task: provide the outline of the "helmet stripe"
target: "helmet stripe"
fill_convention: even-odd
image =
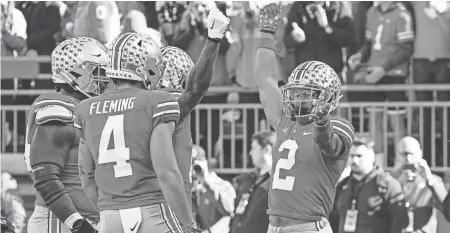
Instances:
[[[113,70],[120,70],[120,66],[122,54],[122,49],[130,37],[131,38],[133,35],[133,33],[128,33],[124,34],[117,39],[112,46],[111,50],[113,54],[112,53],[111,60],[112,58],[112,63],[111,65]]]

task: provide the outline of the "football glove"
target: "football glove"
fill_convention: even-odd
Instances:
[[[230,21],[231,20],[227,17],[221,12],[216,8],[212,8],[209,13],[208,18],[207,16],[208,37],[214,40],[220,40],[224,37],[229,25]]]
[[[98,231],[85,219],[79,219],[75,221],[71,230],[74,233],[98,233]]]
[[[279,3],[272,3],[267,5],[260,9],[260,16],[259,14],[260,20],[260,31],[263,32],[270,33],[274,35],[280,18],[281,12],[281,4]]]
[[[331,103],[329,103],[330,97],[331,97],[329,92],[327,91],[322,91],[322,92],[317,100],[317,102],[310,118],[312,120],[318,125],[323,125],[327,122],[331,107]]]

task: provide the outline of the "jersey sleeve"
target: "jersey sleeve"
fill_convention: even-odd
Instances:
[[[166,123],[172,121],[177,123],[180,117],[180,109],[179,105],[177,101],[171,94],[164,92],[157,92],[155,98],[157,101],[153,104],[150,112],[153,124],[153,128],[162,123]]]
[[[74,122],[73,124],[76,132],[79,137],[84,140],[85,139],[83,130],[82,125],[83,118],[81,112],[81,104],[77,106],[75,113]]]
[[[350,122],[344,119],[340,118],[335,118],[337,119],[331,119],[330,121],[333,127],[333,129],[334,133],[338,134],[345,143],[351,146],[353,142],[355,136],[354,133],[354,128]]]
[[[372,41],[373,39],[374,33],[375,35],[374,29],[375,29],[373,25],[374,23],[375,16],[374,15],[374,7],[371,7],[367,13],[367,16],[365,30],[365,39],[368,41]]]
[[[396,27],[396,35],[399,42],[402,43],[412,41],[414,40],[414,32],[412,23],[412,19],[411,15],[406,9],[402,9],[399,13],[399,15]]]

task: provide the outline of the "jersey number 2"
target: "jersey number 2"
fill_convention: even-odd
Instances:
[[[289,191],[292,191],[294,185],[295,177],[291,176],[287,176],[283,179],[279,178],[280,174],[280,169],[291,170],[295,163],[295,158],[296,152],[298,148],[298,145],[295,140],[285,140],[280,146],[278,151],[281,152],[286,149],[289,150],[287,159],[283,158],[280,158],[277,163],[273,177],[272,189],[277,189]]]
[[[114,170],[114,174],[116,178],[120,177],[124,177],[132,175],[132,171],[131,164],[126,161],[130,159],[130,150],[125,146],[124,127],[124,116],[122,113],[121,115],[109,116],[106,122],[100,137],[99,149],[99,153],[98,164],[111,163],[117,163],[113,166]],[[111,136],[113,137],[114,145],[114,149],[108,149],[109,141],[110,143]]]

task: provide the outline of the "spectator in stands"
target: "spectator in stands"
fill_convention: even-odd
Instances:
[[[350,57],[349,62],[350,68],[356,70],[354,81],[358,83],[363,83],[371,85],[382,84],[405,84],[409,73],[409,62],[413,52],[414,35],[412,21],[410,13],[402,3],[389,1],[382,2],[380,1],[370,8],[367,14],[366,31],[366,40],[362,48],[354,55]],[[372,136],[375,140],[375,151],[379,153],[383,152],[384,144],[383,137],[386,135],[383,129],[384,108],[370,108],[371,117],[370,130]],[[405,108],[390,108],[388,112],[390,117],[391,125],[394,130],[396,142],[405,135],[405,124],[404,120]],[[364,94],[364,101],[378,102],[393,101],[408,101],[405,92],[375,92],[368,95]]]
[[[416,39],[414,45],[413,70],[413,82],[416,84],[450,84],[450,14],[450,3],[447,1],[440,1],[434,0],[432,1],[411,1],[414,8],[414,13],[416,20]],[[423,145],[424,156],[431,156],[432,137],[431,134],[436,132],[431,132],[432,128],[431,123],[438,120],[450,122],[450,114],[447,114],[447,119],[432,119],[431,112],[431,108],[424,108],[423,121],[423,129],[421,129],[424,138]],[[433,96],[431,91],[416,91],[416,100],[421,101],[434,101]],[[438,101],[450,101],[450,91],[438,92]],[[450,124],[447,124],[447,130],[440,126],[443,135],[446,131],[449,139]]]
[[[427,163],[423,158],[419,142],[414,138],[407,136],[402,139],[398,142],[395,168],[392,174],[399,181],[402,186],[406,202],[410,211],[414,216],[414,230],[421,229],[421,232],[428,233],[432,233],[436,232],[438,217],[437,219],[436,213],[444,210],[443,202],[447,195],[447,191],[442,179],[438,176],[432,173],[430,168]]]
[[[423,154],[419,142],[413,137],[408,136],[401,139],[398,143],[397,148],[395,169],[392,173],[393,176],[398,179],[403,188],[406,201],[413,207],[431,206],[443,211],[443,202],[447,195],[447,191],[442,179],[442,178],[432,173],[428,163],[423,158]]]
[[[17,7],[22,11],[27,23],[27,42],[28,48],[36,51],[38,55],[50,55],[53,50],[56,46],[54,35],[60,31],[61,18],[59,8],[60,7],[53,2],[42,2],[31,1],[27,2],[20,2]],[[51,66],[47,65],[48,67],[44,70],[40,70],[43,72],[49,72]]]
[[[27,23],[27,36],[28,56],[45,55],[50,55],[53,50],[56,46],[56,41],[57,35],[61,29],[61,16],[59,4],[54,1],[38,2],[40,1],[23,1],[25,2],[20,2],[15,6],[22,11]],[[24,89],[52,89],[53,85],[52,80],[22,80],[19,84],[19,88]],[[38,95],[33,96],[23,96],[17,99],[20,104],[30,104]],[[40,73],[51,73],[51,67],[50,63],[40,63]],[[25,127],[19,127],[23,130]]]
[[[4,216],[8,222],[9,222],[13,225],[15,229],[14,233],[22,233],[22,229],[25,227],[26,212],[22,202],[21,198],[14,193],[17,191],[18,186],[17,181],[8,173],[1,173],[1,210],[2,216]]]
[[[350,46],[354,39],[354,24],[352,18],[351,8],[348,2],[332,1],[315,1],[313,2],[294,2],[288,16],[288,20],[285,31],[284,40],[287,50],[295,54],[295,64],[300,64],[306,61],[315,60],[323,62],[329,65],[340,75],[344,64],[343,60],[342,47]]]
[[[13,1],[1,1],[1,17],[0,21],[1,33],[1,56],[18,56],[19,54],[23,54],[26,48],[27,30],[27,24],[25,19],[21,11],[15,8]]]
[[[332,223],[333,232],[340,233],[348,232],[395,233],[402,233],[404,228],[408,225],[408,219],[407,210],[405,206],[401,187],[398,181],[392,177],[380,167],[375,166],[375,154],[373,148],[374,142],[368,138],[355,138],[351,148],[349,157],[351,166],[351,175],[343,180],[336,188],[336,196],[332,213],[330,216],[330,223]]]
[[[152,28],[147,27],[147,23],[146,19],[144,15],[141,11],[135,10],[131,10],[123,17],[122,24],[123,22],[122,29],[123,27],[122,33],[132,32],[136,32],[146,34],[152,38],[153,38],[156,43],[161,47],[162,45],[161,36],[160,32]]]
[[[55,5],[58,6],[60,12],[61,20],[61,29],[55,36],[55,40],[57,44],[69,38],[73,37],[73,25],[74,11],[78,3],[79,2],[65,1],[67,2],[58,1],[54,1]]]
[[[107,45],[113,41],[120,33],[120,18],[118,8],[114,1],[80,1],[77,5],[74,15],[75,15],[74,19],[73,34],[74,37],[80,37],[84,36],[93,38]]]
[[[276,140],[276,134],[271,131],[261,131],[253,135],[251,142],[251,149],[250,154],[252,162],[256,169],[248,174],[243,174],[238,176],[233,179],[237,194],[234,216],[231,221],[230,229],[231,229],[230,233],[264,232],[267,232],[269,221],[268,215],[266,213],[268,206],[268,193],[270,185],[270,175],[272,164],[272,150]]]
[[[234,188],[229,182],[218,177],[216,173],[209,171],[210,164],[206,158],[205,151],[200,146],[193,146],[193,179],[193,210],[197,215],[196,219],[202,229],[209,233],[229,233],[229,225],[231,217],[234,212],[234,203],[236,196]]]

